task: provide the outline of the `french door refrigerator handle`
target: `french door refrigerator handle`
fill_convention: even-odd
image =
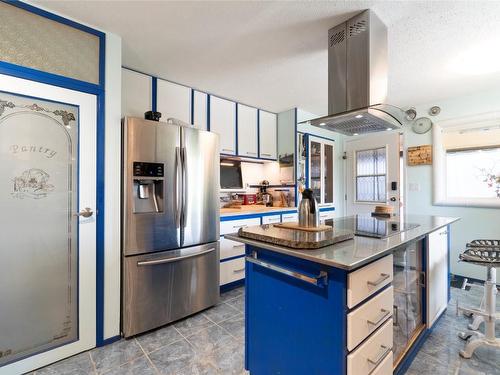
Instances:
[[[180,164],[181,156],[180,147],[176,147],[175,160],[175,181],[174,185],[175,193],[174,191],[175,199],[175,217],[176,227],[180,229],[181,223],[181,215],[182,205],[181,196],[182,192],[181,190],[182,178],[178,176],[180,172],[182,175],[182,165]]]
[[[168,263],[176,262],[182,260],[191,258],[206,254],[215,251],[216,248],[210,248],[196,253],[183,256],[172,257],[154,260],[146,261],[141,261],[137,262],[137,266],[145,266],[161,264]]]
[[[188,201],[187,197],[188,189],[187,191],[188,181],[188,174],[187,159],[187,155],[186,148],[182,146],[181,150],[182,172],[182,226],[186,228],[187,217],[187,213]]]

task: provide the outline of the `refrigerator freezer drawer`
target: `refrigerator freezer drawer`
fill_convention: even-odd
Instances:
[[[166,324],[202,310],[216,304],[219,300],[219,242],[214,242],[209,244],[145,255],[123,257],[123,305],[122,328],[124,337],[129,337]]]

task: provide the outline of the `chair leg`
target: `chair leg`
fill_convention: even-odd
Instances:
[[[484,318],[481,316],[473,316],[473,318],[474,318],[472,323],[468,325],[468,328],[475,331],[479,329],[480,325],[484,322]]]

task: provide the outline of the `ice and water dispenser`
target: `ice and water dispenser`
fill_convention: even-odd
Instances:
[[[164,211],[163,202],[164,163],[137,162],[133,162],[133,179],[134,213],[160,213]]]

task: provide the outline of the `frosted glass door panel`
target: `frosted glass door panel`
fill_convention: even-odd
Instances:
[[[0,92],[0,196],[2,211],[0,218],[1,237],[0,258],[0,367],[7,363],[78,340],[78,242],[77,217],[73,215],[77,211],[79,107]]]
[[[321,144],[317,142],[311,141],[310,144],[310,187],[313,191],[316,199],[320,204],[322,200],[321,193],[322,186],[321,179]]]

